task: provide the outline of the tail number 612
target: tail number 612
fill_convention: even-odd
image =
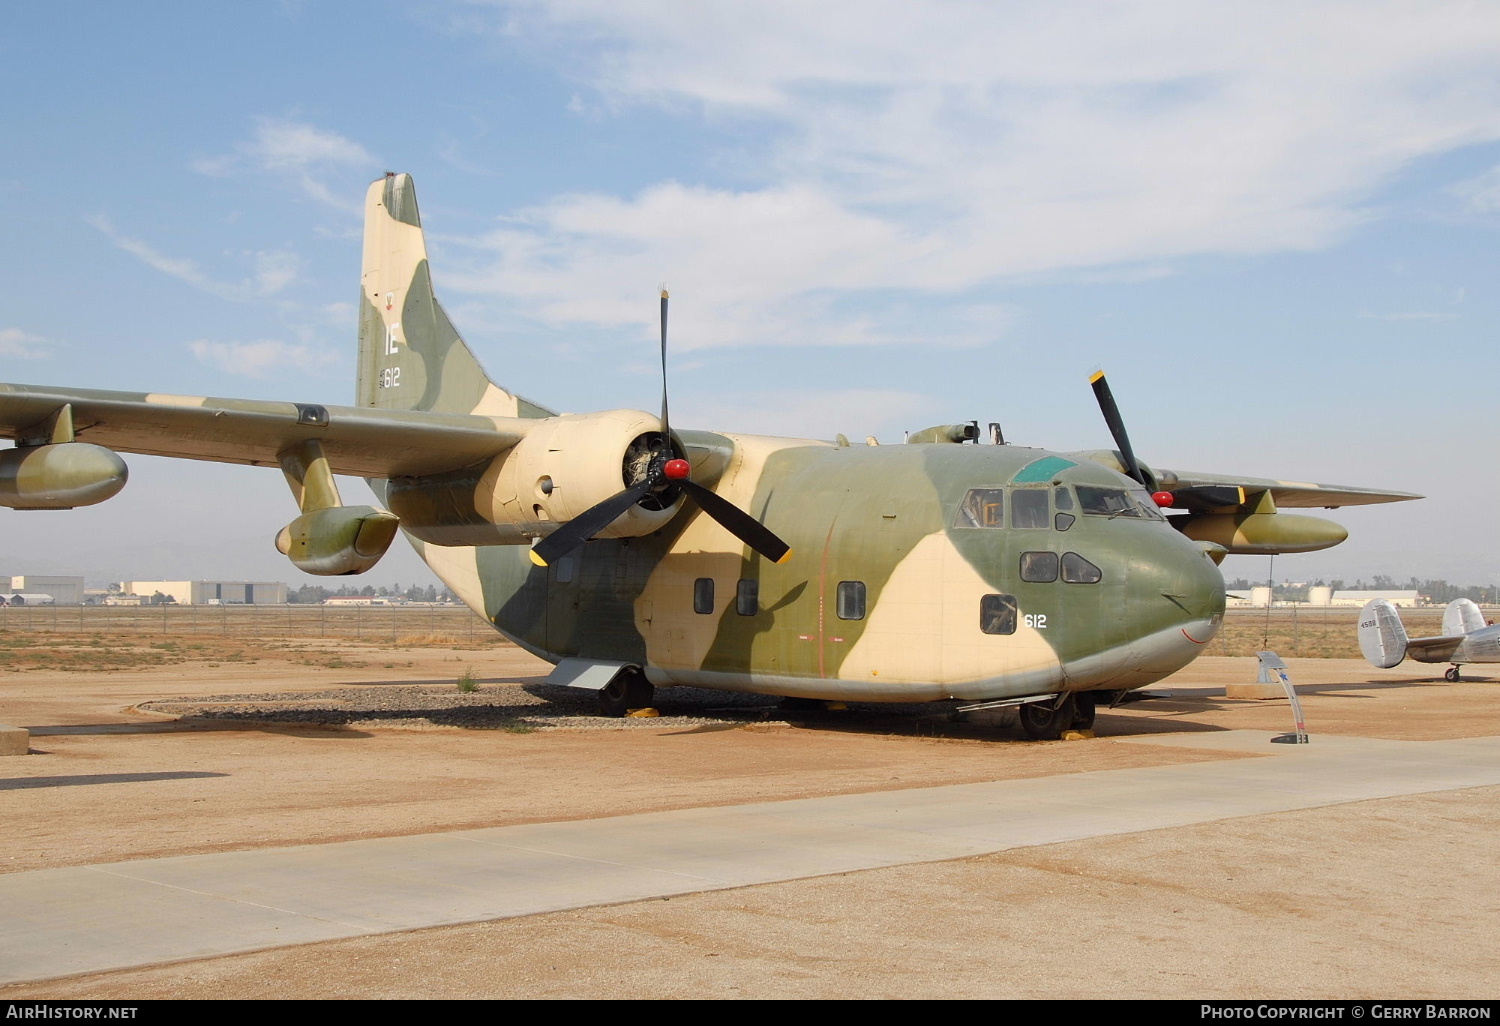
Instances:
[[[1047,629],[1047,614],[1024,614],[1024,625],[1029,628],[1040,629]]]

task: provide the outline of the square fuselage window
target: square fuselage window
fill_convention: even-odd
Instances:
[[[836,612],[839,619],[850,620],[863,620],[866,614],[866,584],[861,581],[841,581],[837,587]]]
[[[1032,551],[1034,552],[1023,552],[1020,557],[1020,576],[1023,581],[1035,583],[1049,583],[1057,580],[1059,572],[1059,556],[1052,552]]]
[[[981,597],[981,629],[983,633],[995,635],[1009,635],[1015,633],[1017,624],[1017,603],[1014,596],[1002,594],[989,594]]]
[[[699,578],[694,581],[693,598],[693,606],[695,613],[704,614],[712,614],[714,610],[715,597],[714,592],[714,581],[710,578]]]
[[[739,615],[746,616],[755,616],[758,612],[758,581],[749,579],[742,579],[738,581],[736,596],[736,610]]]

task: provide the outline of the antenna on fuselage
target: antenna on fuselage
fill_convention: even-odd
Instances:
[[[1006,445],[1000,424],[996,422],[990,422],[988,425],[989,435],[991,444],[998,445]]]

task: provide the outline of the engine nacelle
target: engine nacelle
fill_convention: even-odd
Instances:
[[[1068,454],[1076,458],[1089,460],[1128,476],[1122,454],[1115,450],[1088,450]],[[1145,479],[1144,486],[1147,491],[1151,492],[1175,486],[1175,474],[1165,479],[1149,466],[1138,461],[1138,465]]]
[[[621,410],[587,414],[557,416],[538,421],[518,444],[486,465],[435,477],[391,479],[385,499],[405,530],[422,541],[444,545],[528,544],[639,480],[660,438],[658,417],[641,411]],[[676,489],[636,504],[598,533],[597,537],[635,537],[649,534],[670,522],[681,502]]]
[[[1248,555],[1269,555],[1315,551],[1338,544],[1347,538],[1347,530],[1337,523],[1317,517],[1282,513],[1245,513],[1241,514],[1195,514],[1169,518],[1174,526],[1189,538],[1222,546],[1229,554]]]
[[[112,450],[94,444],[72,441],[8,449],[0,453],[0,505],[17,509],[65,509],[96,504],[112,497],[124,487],[129,474],[125,462]]]
[[[367,506],[346,507],[338,506],[304,513],[280,531],[275,540],[276,547],[300,570],[309,574],[327,576],[360,574],[372,568],[386,552],[395,536],[400,521],[393,514]]]

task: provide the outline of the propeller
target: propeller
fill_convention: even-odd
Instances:
[[[1102,369],[1090,376],[1090,382],[1099,405],[1124,463],[1125,474],[1146,487],[1150,486],[1135,455],[1111,391]]]
[[[791,554],[791,548],[771,531],[747,513],[709,489],[691,480],[691,464],[676,453],[670,434],[666,369],[668,308],[669,294],[664,286],[660,292],[662,387],[661,431],[640,480],[565,523],[531,549],[531,559],[536,565],[545,566],[579,547],[633,506],[651,495],[658,496],[663,508],[670,504],[670,490],[678,489],[697,504],[701,510],[760,555],[776,563],[784,562]]]

